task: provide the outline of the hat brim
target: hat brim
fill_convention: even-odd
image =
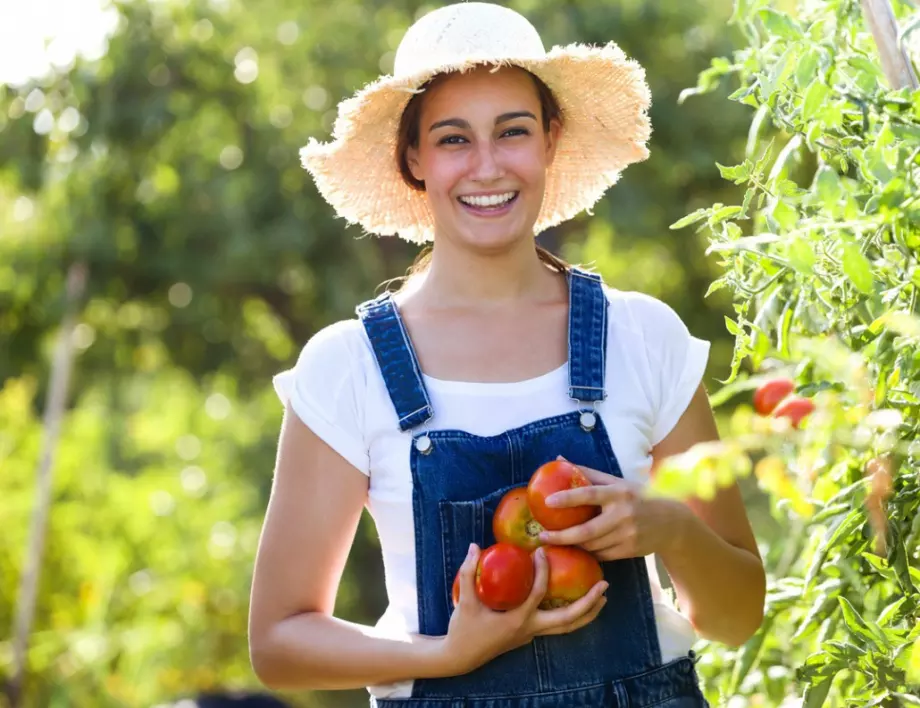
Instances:
[[[647,113],[651,100],[644,69],[613,43],[599,47],[575,44],[551,49],[544,58],[504,59],[499,62],[485,58],[468,57],[463,64],[442,66],[408,77],[382,77],[340,104],[331,142],[321,143],[312,138],[300,152],[302,164],[312,176],[320,193],[343,219],[379,236],[397,235],[416,244],[433,239],[433,220],[424,194],[408,186],[400,175],[395,154],[400,116],[417,88],[439,73],[465,71],[481,65],[518,66],[535,74],[552,90],[564,115],[564,126],[552,165],[548,168],[543,204],[533,230],[537,233],[565,221],[594,205],[628,165],[647,159],[651,128]]]

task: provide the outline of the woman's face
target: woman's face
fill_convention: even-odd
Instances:
[[[533,238],[533,228],[543,201],[546,171],[553,158],[560,127],[555,121],[546,133],[541,118],[541,107],[535,83],[525,71],[506,67],[492,74],[486,67],[463,74],[452,74],[425,92],[420,118],[418,147],[409,149],[407,156],[410,169],[416,178],[424,181],[429,205],[435,220],[438,239],[448,239],[462,247],[484,252],[505,250],[521,240]]]

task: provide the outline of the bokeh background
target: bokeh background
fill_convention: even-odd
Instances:
[[[75,355],[53,468],[52,502],[21,706],[188,706],[199,694],[259,690],[247,655],[246,622],[252,565],[270,485],[282,409],[271,387],[273,374],[292,365],[307,339],[406,270],[417,250],[396,239],[373,239],[335,219],[298,163],[297,150],[311,137],[328,138],[337,102],[382,72],[389,72],[400,36],[416,17],[436,6],[409,0],[123,0],[0,0],[0,657],[0,682],[13,674],[12,630],[35,500],[52,361],[68,310],[77,318],[71,337]],[[678,101],[715,56],[728,55],[737,41],[727,29],[731,0],[517,0],[504,3],[527,15],[551,44],[615,41],[646,67],[653,95],[651,159],[630,169],[594,211],[541,235],[540,243],[574,261],[595,265],[615,288],[647,292],[674,306],[694,334],[714,343],[706,381],[714,389],[728,374],[733,340],[725,330],[730,301],[703,295],[719,270],[702,237],[667,227],[696,207],[739,201],[736,188],[720,178],[716,165],[743,160],[751,109],[724,99],[728,90]],[[386,606],[379,549],[372,520],[365,517],[339,593],[337,614],[372,624]],[[289,706],[366,706],[362,691],[279,695]],[[754,490],[745,490],[760,541],[783,537]],[[66,294],[67,273],[75,265],[85,266],[86,288],[74,302]]]

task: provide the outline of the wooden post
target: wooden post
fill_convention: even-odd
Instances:
[[[36,493],[27,552],[21,578],[13,630],[13,671],[6,690],[11,708],[21,705],[23,682],[26,670],[29,639],[34,618],[48,519],[52,496],[53,462],[61,423],[65,410],[69,379],[73,360],[73,340],[77,319],[78,306],[85,290],[87,270],[84,263],[71,264],[67,276],[65,309],[59,338],[53,360],[43,422],[43,438],[36,479]]]
[[[898,27],[894,13],[889,0],[860,0],[868,25],[871,30],[878,48],[883,69],[891,89],[897,89],[907,87],[913,89],[919,88],[918,79],[908,55],[898,44]]]

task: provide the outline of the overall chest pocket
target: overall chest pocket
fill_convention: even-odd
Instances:
[[[509,490],[524,486],[519,483],[503,487],[485,496],[474,500],[454,502],[443,500],[439,501],[439,510],[442,554],[444,571],[444,585],[443,589],[449,608],[453,608],[452,595],[452,588],[455,577],[466,557],[470,543],[476,543],[481,550],[495,543],[495,539],[492,526],[493,515],[501,499]]]

